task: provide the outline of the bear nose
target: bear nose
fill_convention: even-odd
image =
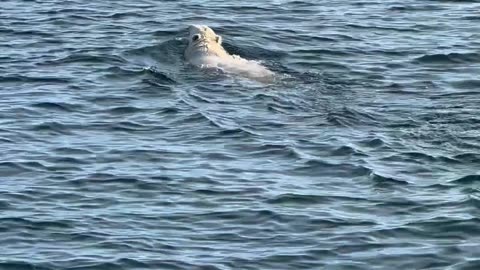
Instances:
[[[192,38],[192,41],[195,41],[199,39],[200,37],[200,35],[199,34],[195,34]]]

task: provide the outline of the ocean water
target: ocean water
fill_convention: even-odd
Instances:
[[[170,1],[2,0],[0,10],[0,270],[101,269],[273,269],[480,269],[480,2],[471,0],[304,1],[300,0],[244,1]],[[207,24],[223,37],[225,48],[231,53],[259,62],[276,73],[273,84],[187,66],[183,60],[188,24]]]

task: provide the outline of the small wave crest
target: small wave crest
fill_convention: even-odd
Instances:
[[[480,54],[476,53],[449,53],[447,54],[432,54],[424,55],[415,59],[417,61],[421,63],[430,64],[453,64],[476,63],[480,63]]]

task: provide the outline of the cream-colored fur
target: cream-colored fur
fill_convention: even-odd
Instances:
[[[247,60],[235,55],[230,55],[222,46],[222,37],[218,35],[210,28],[204,25],[192,25],[188,27],[189,32],[188,45],[185,51],[185,59],[191,64],[202,67],[208,67],[219,68],[225,71],[242,75],[252,78],[259,79],[271,78],[273,73],[258,63],[254,61]]]
[[[216,35],[212,29],[207,26],[201,25],[191,25],[189,28],[189,43],[187,48],[185,51],[185,55],[186,59],[191,60],[195,58],[210,56],[215,56],[223,58],[227,58],[230,56],[221,45],[222,39],[220,36]]]

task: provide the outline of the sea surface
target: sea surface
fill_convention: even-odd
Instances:
[[[0,270],[175,269],[207,270],[352,269],[480,269],[480,1],[417,0],[325,1],[281,0],[259,1],[173,1],[1,0],[0,5]],[[275,73],[275,80],[267,84],[229,73],[214,72],[186,65],[183,57],[189,24],[207,24],[223,37],[225,49],[246,59],[257,60]]]

